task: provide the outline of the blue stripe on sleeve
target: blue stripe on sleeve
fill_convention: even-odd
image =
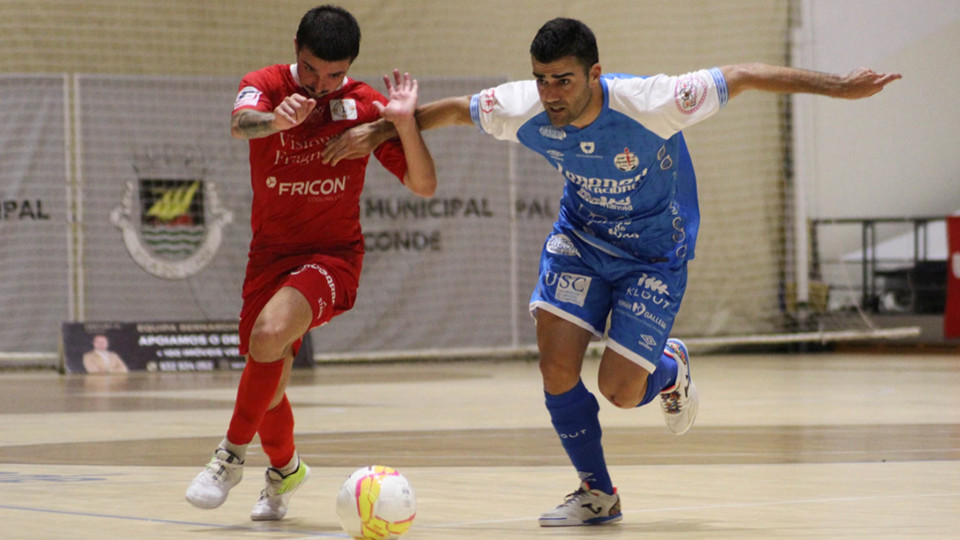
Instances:
[[[480,94],[476,94],[471,97],[470,104],[470,116],[474,123],[481,131],[485,132],[482,126],[480,116],[480,111],[479,102]]]
[[[724,77],[719,68],[714,67],[709,70],[709,72],[713,78],[716,85],[720,102],[720,106],[722,107],[727,103],[729,96],[727,85]]]

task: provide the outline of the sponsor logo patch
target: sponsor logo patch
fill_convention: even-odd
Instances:
[[[691,114],[697,111],[702,105],[706,99],[708,85],[706,80],[699,73],[693,73],[679,77],[675,87],[675,103],[678,110],[684,114]]]
[[[547,138],[558,140],[564,140],[566,137],[566,133],[563,129],[555,127],[551,125],[547,125],[539,128],[539,131],[541,135]]]
[[[340,100],[330,100],[331,116],[333,121],[352,120],[356,120],[358,117],[356,102],[354,99],[344,99]]]
[[[481,111],[488,114],[492,112],[494,108],[496,101],[495,89],[487,89],[480,94],[479,101]]]
[[[568,256],[579,256],[579,253],[569,237],[563,234],[554,234],[547,240],[546,249],[549,253]]]
[[[578,274],[566,273],[561,273],[557,279],[555,296],[557,300],[578,305],[583,307],[591,282],[592,278]]]
[[[247,106],[255,106],[259,101],[259,99],[262,94],[259,90],[252,86],[248,86],[240,90],[235,101],[234,109]]]
[[[638,167],[639,163],[637,156],[625,147],[622,153],[616,155],[614,159],[614,165],[620,170],[626,172],[633,171]]]

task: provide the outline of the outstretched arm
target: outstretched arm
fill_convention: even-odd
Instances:
[[[421,135],[415,114],[418,95],[418,84],[416,80],[411,79],[409,73],[405,73],[401,76],[398,70],[393,71],[395,85],[387,75],[383,77],[388,90],[389,101],[387,105],[374,102],[384,120],[390,124],[400,138],[407,164],[407,171],[404,177],[404,184],[415,194],[425,197],[431,197],[436,191],[437,181],[433,159]]]
[[[383,119],[374,122],[357,126],[340,135],[337,139],[329,142],[323,151],[323,162],[335,164],[343,159],[354,159],[365,156],[382,143],[399,135],[394,124]],[[441,99],[416,108],[416,120],[421,131],[451,125],[472,125],[469,108],[471,96],[460,96]]]
[[[779,93],[812,93],[836,98],[853,99],[866,98],[879,92],[890,82],[900,79],[902,75],[895,73],[878,73],[865,68],[858,68],[845,75],[827,73],[756,63],[721,66],[720,69],[726,80],[729,94],[731,98],[746,90],[758,90]]]

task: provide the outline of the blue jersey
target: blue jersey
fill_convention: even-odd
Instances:
[[[576,234],[581,240],[612,255],[657,262],[675,262],[693,258],[699,218],[694,169],[680,130],[709,117],[727,102],[726,81],[718,68],[674,76],[659,75],[647,78],[620,74],[605,74],[600,79],[603,95],[603,106],[598,118],[582,129],[570,125],[560,128],[552,126],[540,100],[535,81],[512,82],[482,91],[472,97],[470,109],[473,120],[480,129],[498,139],[518,142],[542,155],[565,179],[557,225]]]

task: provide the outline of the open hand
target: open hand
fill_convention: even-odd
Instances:
[[[409,73],[400,74],[399,70],[393,70],[394,81],[391,81],[389,76],[385,74],[384,79],[388,92],[389,102],[385,106],[378,102],[374,102],[382,117],[386,120],[396,125],[415,121],[414,114],[416,110],[418,97],[418,82],[410,77]]]

